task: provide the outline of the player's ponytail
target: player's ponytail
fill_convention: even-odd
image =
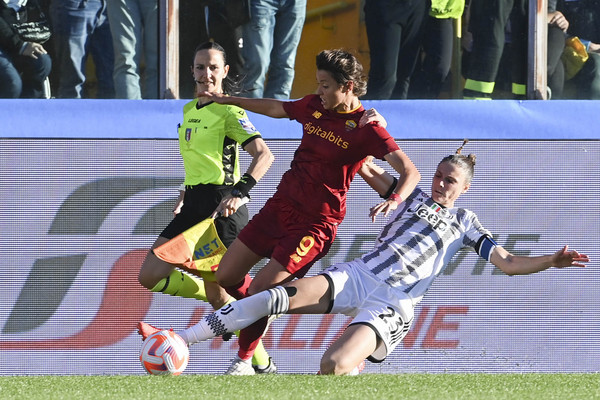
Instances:
[[[453,164],[457,165],[464,169],[466,173],[467,183],[470,184],[474,174],[474,167],[476,163],[476,154],[470,154],[467,156],[461,154],[464,147],[469,141],[468,139],[464,139],[462,145],[456,150],[455,154],[444,157],[440,163],[445,162],[449,162]]]

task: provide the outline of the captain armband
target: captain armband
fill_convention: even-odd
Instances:
[[[395,177],[393,177],[393,181],[389,188],[384,195],[380,195],[380,197],[384,199],[388,199],[395,189],[398,182],[398,179]]]
[[[483,235],[478,241],[475,249],[478,255],[483,258],[487,261],[490,261],[491,255],[495,247],[498,245],[493,238],[488,235]]]

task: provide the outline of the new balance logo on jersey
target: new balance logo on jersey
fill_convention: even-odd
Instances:
[[[450,225],[449,220],[451,217],[449,213],[444,209],[435,203],[431,206],[426,205],[425,203],[421,203],[421,205],[414,211],[416,215],[426,221],[431,225],[433,229],[439,232],[444,232]]]

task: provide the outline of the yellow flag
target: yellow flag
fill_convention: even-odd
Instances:
[[[214,218],[208,218],[170,240],[164,244],[154,249],[154,253],[159,259],[182,268],[203,271],[216,271],[220,261],[227,249],[219,237],[214,222]]]
[[[565,65],[566,73],[566,78],[569,79],[573,78],[583,67],[583,66],[587,61],[589,57],[585,46],[577,36],[566,39],[564,51],[563,52],[561,58]]]

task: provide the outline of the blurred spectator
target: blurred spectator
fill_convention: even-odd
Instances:
[[[158,99],[158,0],[107,0],[107,10],[113,42],[115,61],[113,76],[116,98],[125,99]],[[142,72],[142,58],[145,66]],[[144,78],[141,83],[142,74]]]
[[[557,0],[548,0],[548,29],[547,52],[547,75],[548,99],[558,99],[562,97],[565,79],[565,72],[563,63],[561,59],[565,46],[566,33],[569,26],[569,22],[560,11],[556,11],[556,6]]]
[[[242,23],[247,22],[249,18],[249,7],[243,11],[244,6],[249,0],[244,1],[230,0],[196,0],[192,1],[179,1],[179,53],[184,59],[180,60],[179,79],[179,98],[194,98],[196,85],[189,67],[195,54],[189,53],[189,49],[195,49],[198,44],[208,41],[218,42],[224,49],[227,56],[226,64],[230,66],[228,76],[235,77],[242,74],[244,65],[241,52],[243,44],[242,33]],[[245,13],[243,18],[237,17]]]
[[[307,0],[251,0],[251,21],[243,25],[243,35],[244,45],[242,49],[245,69],[244,90],[242,94],[247,97],[264,98],[289,99],[292,87],[296,54],[300,39],[305,19]]]
[[[368,99],[407,99],[410,78],[414,70],[419,51],[424,23],[430,8],[431,0],[366,0],[364,8],[367,34],[370,52],[370,67],[367,93],[363,98]]]
[[[527,16],[528,0],[471,0],[470,7],[469,29],[472,35],[472,48],[465,74],[466,81],[463,93],[464,98],[479,99],[490,99],[493,92],[506,39],[505,30],[510,19],[510,63],[512,84],[511,91],[514,97],[523,99],[526,95],[527,71],[527,50],[528,40],[527,33],[528,21]]]
[[[58,75],[58,88],[56,98],[82,98],[83,86],[86,79],[86,61],[89,53],[93,58],[98,85],[96,98],[114,98],[115,94],[113,81],[114,55],[111,33],[106,11],[106,0],[51,0],[50,7],[50,15],[52,20],[53,40],[55,51],[55,65]]]
[[[439,97],[443,86],[450,71],[452,59],[454,38],[454,20],[462,17],[465,6],[465,0],[432,0],[432,5],[426,23],[422,40],[421,55],[417,60],[417,65],[410,82],[409,98],[434,99]]]
[[[21,39],[12,25],[21,22],[36,21],[40,14],[41,9],[35,0],[0,0],[0,98],[42,98],[44,91],[44,83],[51,70],[52,62],[50,57],[42,45],[38,43],[26,42]]]
[[[596,100],[600,99],[600,1],[594,0],[559,0],[557,7],[565,16],[569,23],[568,34],[572,36],[567,39],[568,46],[563,54],[563,60],[566,64],[566,77],[564,98],[585,99],[591,99]]]
[[[600,43],[600,1],[596,0],[558,0],[557,9],[563,13],[570,24],[569,33],[586,39],[596,43]]]

